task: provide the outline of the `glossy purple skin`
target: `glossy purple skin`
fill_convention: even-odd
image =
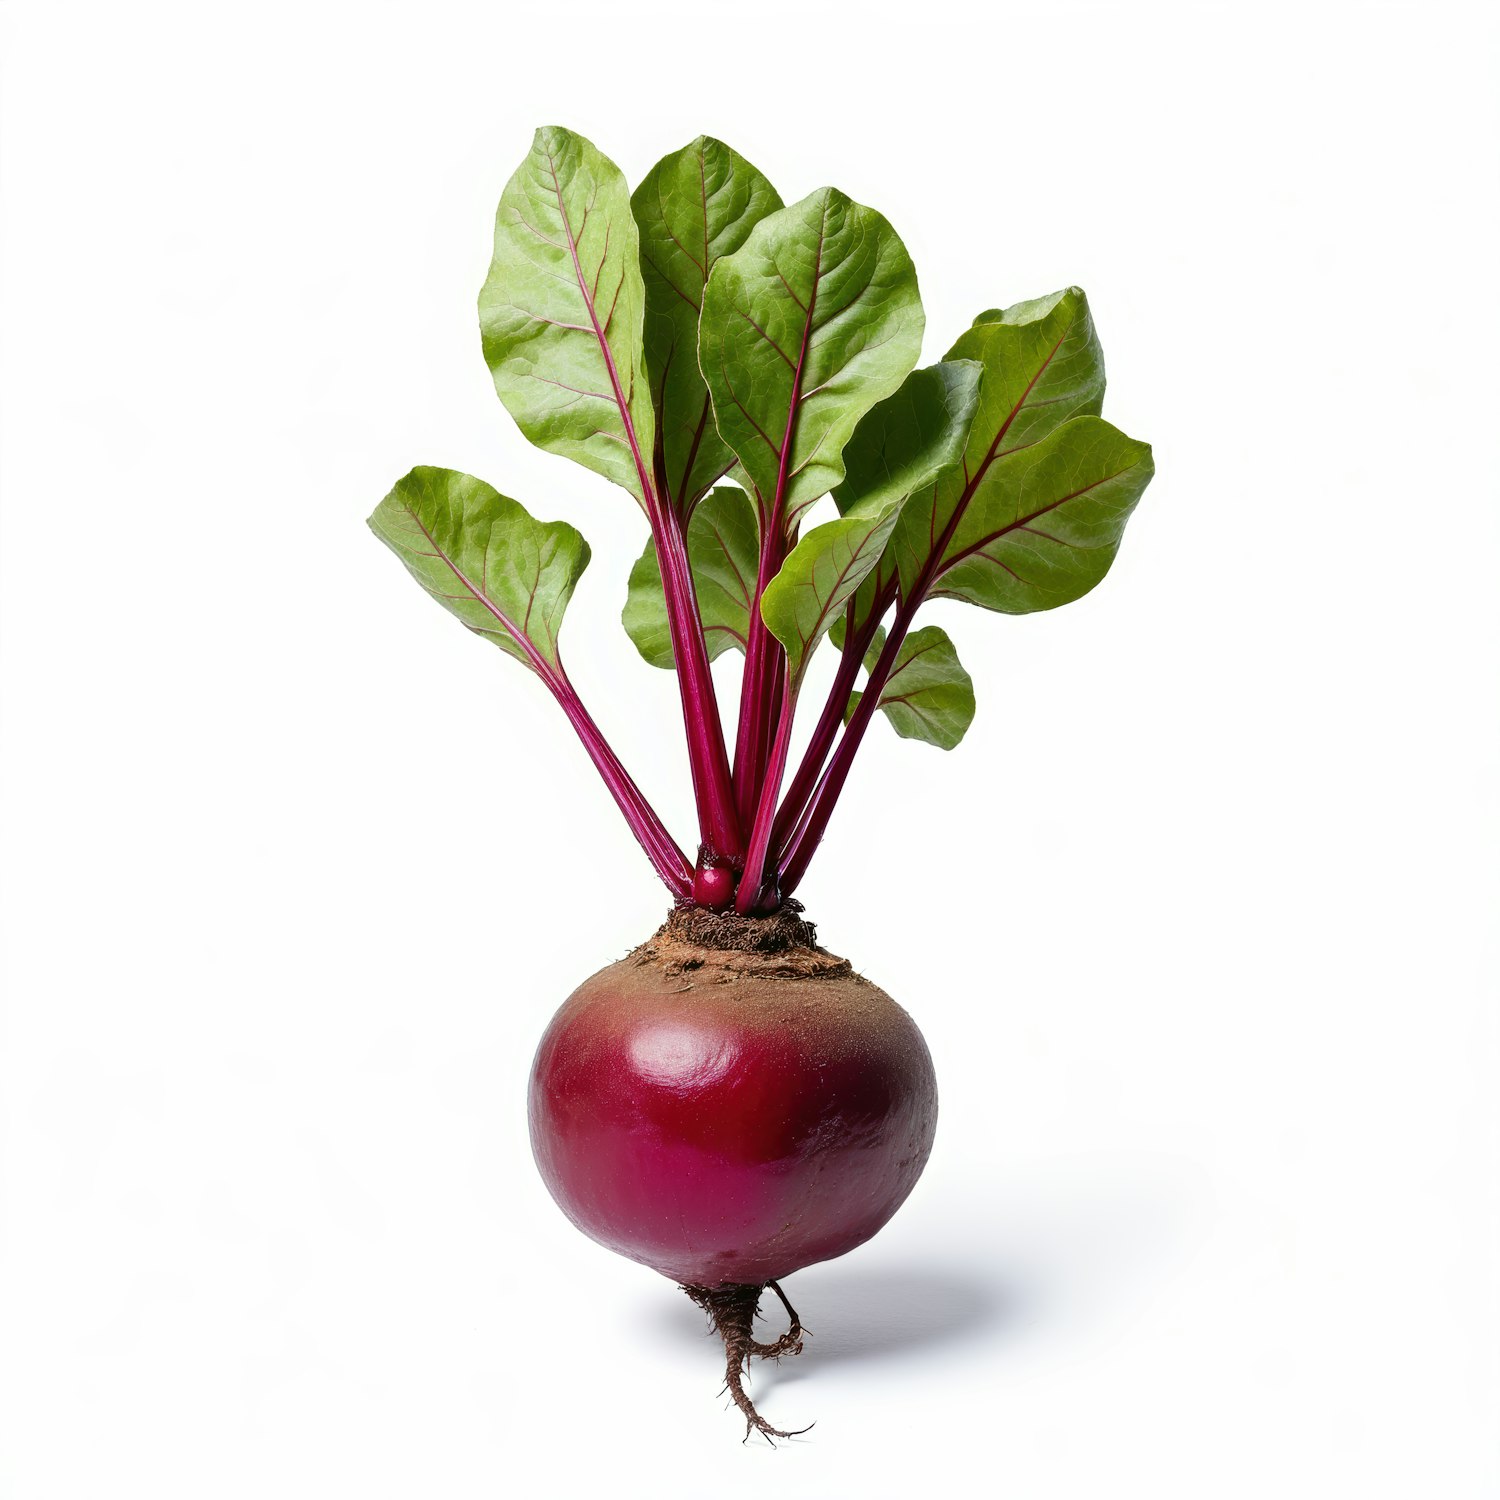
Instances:
[[[541,1043],[533,1068],[529,1110],[534,1153],[544,1181],[568,1217],[590,1238],[685,1285],[760,1284],[849,1251],[879,1231],[905,1199],[925,1166],[936,1126],[937,1096],[930,1054],[912,1019],[877,987],[851,975],[792,980],[730,975],[719,969],[670,976],[657,964],[625,960],[592,977],[559,1009]]]
[[[710,910],[721,910],[728,906],[735,894],[735,876],[733,870],[725,866],[701,865],[695,873],[693,898],[695,903]]]

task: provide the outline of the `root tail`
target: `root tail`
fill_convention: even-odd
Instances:
[[[805,1332],[796,1313],[779,1284],[773,1281],[762,1285],[731,1284],[714,1288],[684,1285],[683,1290],[707,1315],[712,1328],[722,1339],[726,1354],[726,1391],[747,1421],[746,1440],[752,1431],[758,1431],[770,1442],[775,1438],[791,1438],[807,1431],[812,1427],[787,1431],[774,1428],[761,1417],[743,1386],[743,1371],[751,1356],[773,1360],[802,1351]],[[769,1344],[755,1339],[753,1326],[762,1293],[768,1288],[776,1294],[787,1314],[790,1323],[786,1332]]]

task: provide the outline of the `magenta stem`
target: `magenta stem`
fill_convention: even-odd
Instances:
[[[770,883],[768,865],[778,795],[788,756],[797,698],[796,686],[784,684],[776,732],[769,756],[746,857],[745,869],[738,890],[736,909],[742,914],[759,910]]]
[[[780,891],[785,898],[799,886],[814,852],[821,841],[864,734],[879,705],[881,693],[892,672],[901,647],[923,594],[918,592],[898,610],[882,652],[870,674],[860,700],[817,787],[787,845],[781,862]]]
[[[861,664],[890,601],[888,596],[876,600],[868,619],[856,629],[854,622],[854,604],[851,600],[847,617],[843,652],[836,675],[801,762],[778,812],[773,832],[772,849],[785,850],[818,784],[824,764],[844,721],[849,699],[855,685]]]
[[[777,687],[783,677],[784,651],[766,626],[759,607],[765,590],[785,560],[785,543],[778,508],[773,506],[771,515],[763,519],[756,585],[749,621],[733,767],[733,788],[741,824],[748,824],[757,808],[779,706],[775,702]]]
[[[555,670],[538,657],[532,662],[564,711],[646,855],[673,896],[686,899],[692,893],[693,869],[583,704],[559,663]]]
[[[660,504],[653,493],[649,512],[659,561],[678,682],[702,843],[710,853],[736,860],[744,850],[744,837],[705,643],[681,518],[674,508]]]
[[[412,515],[437,557],[443,558],[475,602],[490,613],[523,654],[525,660],[546,685],[564,711],[657,872],[675,896],[688,896],[692,888],[692,869],[651,806],[627,772],[582,703],[558,656],[545,657],[531,638],[445,553],[434,536],[416,515]]]
[[[792,544],[786,511],[786,497],[792,475],[792,450],[802,397],[803,380],[809,354],[820,280],[823,239],[820,233],[807,305],[803,310],[802,333],[793,372],[787,414],[778,454],[777,480],[768,510],[760,496],[761,542],[756,591],[750,619],[734,765],[734,785],[742,822],[751,806],[761,807],[769,774],[767,746],[772,722],[784,718],[786,705],[775,706],[775,696],[782,677],[785,654],[764,623],[759,606],[767,585],[780,569]]]

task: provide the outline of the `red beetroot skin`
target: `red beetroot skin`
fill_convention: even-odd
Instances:
[[[888,995],[824,954],[834,972],[799,978],[776,977],[773,960],[708,951],[706,964],[686,970],[650,955],[649,947],[589,978],[561,1007],[542,1040],[533,1068],[529,1107],[533,1148],[542,1177],[566,1215],[594,1240],[685,1285],[760,1284],[846,1252],[876,1234],[906,1198],[928,1159],[936,1122],[937,1096],[930,1055],[914,1022]]]

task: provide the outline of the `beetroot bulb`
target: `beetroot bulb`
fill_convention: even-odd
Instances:
[[[911,1192],[931,1150],[937,1115],[936,1081],[926,1044],[911,1018],[883,991],[816,946],[811,926],[786,910],[778,919],[748,921],[702,913],[674,913],[651,941],[589,979],[563,1004],[543,1038],[531,1075],[530,1114],[533,1148],[544,1182],[572,1222],[597,1242],[676,1281],[709,1312],[728,1349],[727,1387],[750,1423],[775,1436],[745,1395],[739,1370],[745,1356],[800,1352],[800,1326],[778,1283],[805,1266],[844,1254],[877,1233]],[[767,1286],[782,1299],[793,1326],[774,1346],[754,1341],[751,1322]]]
[[[802,1267],[849,1253],[879,1231],[911,1193],[932,1148],[938,1108],[933,1065],[917,1025],[888,995],[820,945],[796,898],[870,724],[879,713],[901,737],[951,751],[975,716],[973,684],[945,630],[915,617],[936,596],[1011,615],[1066,605],[1102,581],[1153,469],[1150,450],[1101,419],[1104,361],[1086,298],[1077,287],[980,313],[939,362],[917,369],[925,323],[914,267],[895,229],[878,213],[827,187],[787,206],[763,174],[724,144],[703,136],[659,161],[632,196],[618,167],[580,135],[549,126],[503,190],[479,310],[484,355],[498,395],[526,438],[618,484],[639,508],[650,536],[629,577],[621,623],[641,657],[676,677],[697,822],[696,854],[687,856],[611,746],[564,669],[558,631],[590,549],[568,522],[540,520],[481,480],[454,470],[419,466],[395,484],[369,522],[435,602],[534,676],[566,716],[673,904],[656,935],[576,988],[546,1028],[533,1068],[528,1112],[536,1164],[558,1205],[585,1235],[681,1285],[725,1342],[727,1387],[751,1431],[790,1437],[761,1418],[742,1387],[745,1361],[801,1352],[802,1326],[781,1283]],[[884,845],[899,873],[910,837],[936,825],[927,792],[882,807]],[[813,657],[826,641],[836,656],[797,759],[791,749]],[[744,656],[734,723],[720,713],[711,663],[731,650]],[[755,1339],[753,1317],[767,1292],[784,1308],[788,1329],[771,1343]]]

